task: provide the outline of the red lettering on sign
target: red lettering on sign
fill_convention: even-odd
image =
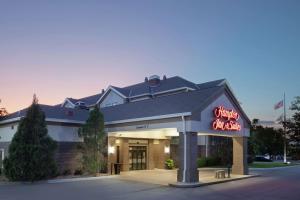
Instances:
[[[241,130],[241,126],[237,120],[239,119],[239,115],[236,111],[232,110],[226,109],[222,106],[218,106],[214,111],[215,117],[217,118],[213,121],[212,126],[212,127],[214,130],[231,131],[239,131]]]
[[[224,106],[220,106],[218,107],[214,110],[214,112],[216,117],[219,118],[224,118],[228,120],[234,119],[232,120],[238,120],[239,118],[239,114],[233,110],[228,110],[223,107]]]

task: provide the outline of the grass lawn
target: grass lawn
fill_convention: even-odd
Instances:
[[[253,168],[266,168],[281,167],[292,166],[296,164],[287,164],[279,162],[255,162],[248,165],[250,166],[248,167]]]

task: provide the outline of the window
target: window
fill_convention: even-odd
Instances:
[[[14,125],[12,125],[11,127],[12,131],[14,129]]]

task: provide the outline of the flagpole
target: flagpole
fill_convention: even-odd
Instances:
[[[283,99],[284,103],[284,121],[283,125],[284,131],[284,163],[287,163],[287,159],[286,157],[287,151],[286,136],[286,104],[285,95],[285,91],[284,93],[284,101]]]

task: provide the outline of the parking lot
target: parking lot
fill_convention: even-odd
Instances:
[[[45,183],[23,184],[0,185],[0,200],[35,200],[39,199],[47,200],[60,199],[64,200],[68,199],[77,200],[86,199],[90,200],[109,199],[158,199],[224,199],[229,200],[237,199],[262,199],[266,200],[289,199],[298,199],[300,195],[300,166],[283,168],[258,170],[251,172],[260,174],[263,176],[248,179],[196,188],[192,188],[184,189],[128,180],[124,180],[118,176],[114,176],[110,178],[96,180],[82,181],[63,183]]]

